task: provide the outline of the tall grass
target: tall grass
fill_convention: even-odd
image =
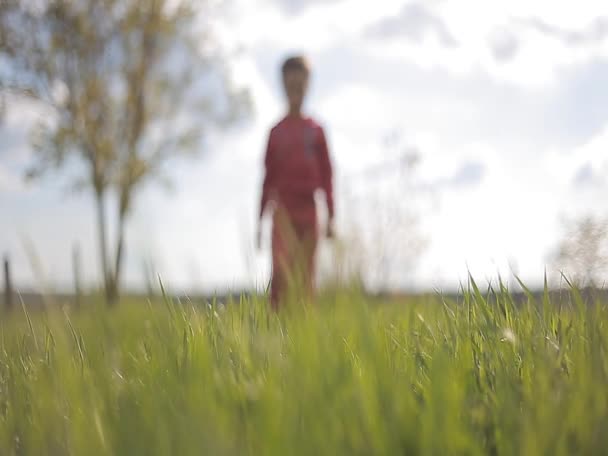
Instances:
[[[73,314],[66,310],[3,318],[0,336],[0,455],[167,455],[460,454],[555,455],[608,453],[608,308],[605,302],[586,303],[573,289],[569,306],[555,307],[548,297],[517,307],[505,287],[482,293],[473,282],[458,303],[440,299],[397,305],[372,305],[359,293],[343,292],[320,299],[315,307],[268,315],[263,302],[253,299],[222,306],[196,307],[189,303],[127,304],[111,310],[96,307]]]

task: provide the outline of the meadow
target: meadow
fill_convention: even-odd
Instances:
[[[608,453],[608,302],[582,295],[574,288],[564,292],[568,297],[557,304],[548,292],[517,303],[504,285],[479,289],[472,280],[458,299],[434,297],[389,305],[373,301],[354,289],[323,294],[312,307],[293,306],[278,315],[267,312],[263,298],[246,298],[224,305],[214,302],[203,306],[164,297],[147,303],[125,302],[112,310],[93,303],[78,310],[67,308],[29,313],[25,307],[2,317],[0,340],[0,455],[358,455],[486,455],[563,455]]]

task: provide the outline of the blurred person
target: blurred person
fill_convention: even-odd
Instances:
[[[260,222],[268,208],[273,211],[272,244],[272,273],[270,299],[272,308],[277,311],[291,291],[311,300],[314,292],[315,259],[319,235],[319,226],[314,194],[320,189],[324,191],[329,218],[325,232],[328,238],[334,238],[334,210],[331,160],[323,128],[314,120],[304,114],[302,110],[310,79],[310,66],[304,56],[294,56],[285,60],[281,68],[283,84],[288,110],[284,118],[270,130],[265,157],[265,171],[260,209]],[[257,233],[257,247],[261,249],[261,227]]]

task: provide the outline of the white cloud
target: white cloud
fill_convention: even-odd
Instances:
[[[605,195],[608,190],[608,124],[604,129],[582,145],[567,153],[555,151],[548,153],[544,158],[546,168],[552,178],[561,183],[564,188],[564,206],[563,211],[580,215],[590,211],[600,210],[604,212],[608,211],[607,207],[599,202],[605,200]]]
[[[398,38],[410,40],[414,43],[420,43],[424,40],[426,36],[431,35],[442,45],[449,48],[458,46],[458,42],[454,37],[442,19],[433,13],[425,4],[418,2],[412,2],[406,4],[398,15],[387,17],[368,28],[366,33],[370,38],[387,39],[393,39]]]
[[[25,187],[21,178],[0,163],[0,192],[5,193],[15,193],[23,191]]]
[[[520,85],[537,87],[553,83],[563,67],[585,63],[595,58],[608,56],[608,29],[605,18],[597,17],[598,2],[582,9],[547,6],[539,10],[537,2],[504,2],[500,4],[475,0],[466,0],[459,2],[445,2],[429,3],[407,2],[402,15],[389,14],[372,26],[376,36],[384,36],[381,41],[364,39],[362,44],[369,53],[382,55],[396,62],[404,59],[425,68],[439,67],[461,76],[473,73],[481,69],[497,80]],[[424,11],[424,14],[405,14],[409,11]],[[574,15],[567,14],[571,10],[577,10]]]
[[[278,6],[285,12],[289,14],[299,14],[312,7],[332,5],[339,2],[345,0],[275,0]]]
[[[307,2],[307,6],[302,8],[296,7],[297,15],[286,14],[285,0],[274,0],[261,4],[244,0],[240,0],[234,5],[239,14],[230,25],[229,32],[249,49],[261,46],[268,46],[281,52],[299,51],[311,54],[337,42],[353,41],[365,27],[382,18],[385,14],[398,11],[403,0],[383,0],[381,7],[372,2],[345,0],[318,0]],[[304,1],[297,1],[298,5],[304,5]]]
[[[50,111],[45,109],[39,104],[33,101],[13,96],[7,96],[7,108],[0,120],[0,164],[6,167],[5,174],[10,172],[11,175],[16,176],[23,173],[24,169],[29,165],[32,157],[32,147],[30,141],[30,137],[31,129],[40,118],[51,115]]]

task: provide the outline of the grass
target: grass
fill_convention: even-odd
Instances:
[[[398,306],[371,305],[361,294],[345,291],[321,298],[316,306],[269,316],[262,301],[246,300],[224,307],[195,307],[190,303],[126,304],[112,310],[97,306],[85,311],[55,311],[28,316],[27,312],[3,318],[0,337],[0,455],[191,455],[436,454],[563,455],[608,454],[608,303],[588,303],[573,289],[569,306],[556,307],[546,298],[517,307],[505,287],[481,292],[473,282],[459,302],[445,302],[441,299]]]

